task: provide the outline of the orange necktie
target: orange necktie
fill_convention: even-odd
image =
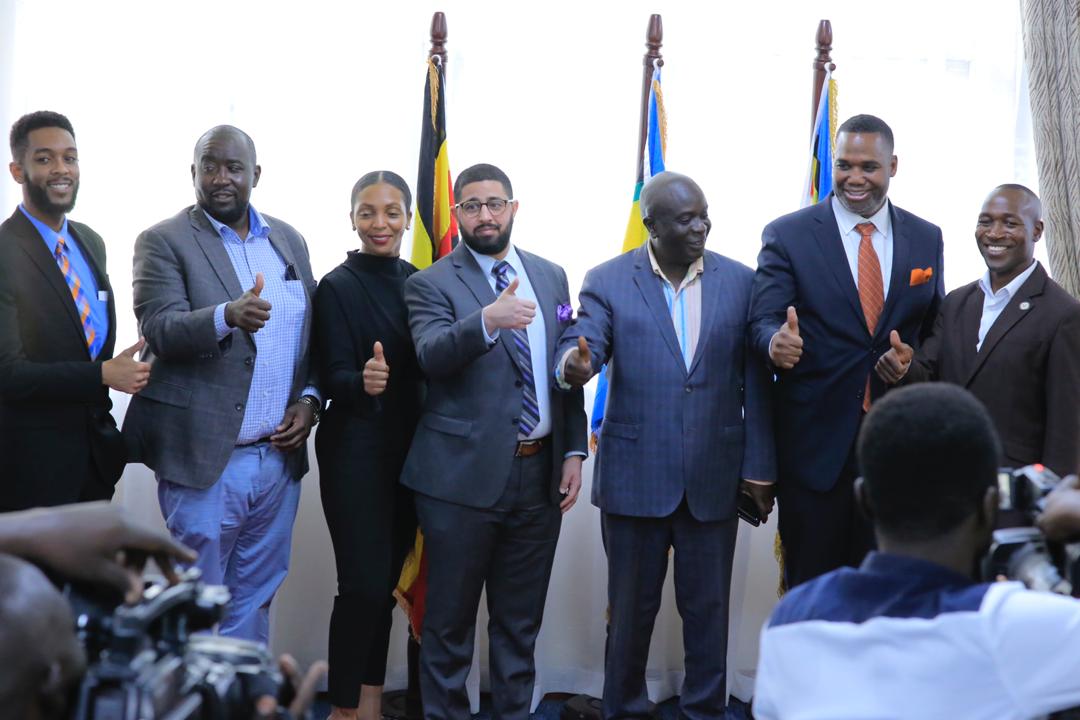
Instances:
[[[872,238],[875,228],[874,223],[866,222],[855,226],[861,237],[858,255],[858,294],[869,332],[873,337],[884,305],[884,295],[882,275],[878,256],[872,245]],[[868,375],[863,401],[863,411],[868,412],[871,404],[870,389],[870,378]]]

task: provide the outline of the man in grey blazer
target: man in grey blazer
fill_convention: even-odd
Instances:
[[[429,380],[428,396],[401,480],[414,491],[428,559],[428,596],[422,633],[421,684],[425,718],[467,720],[470,716],[465,684],[472,658],[476,614],[481,592],[486,586],[489,617],[491,690],[495,716],[508,720],[528,719],[535,674],[533,657],[562,516],[576,502],[586,448],[586,422],[581,392],[557,393],[549,376],[556,341],[571,317],[566,273],[559,266],[509,244],[517,204],[508,178],[497,166],[477,165],[464,170],[455,181],[456,213],[463,242],[444,258],[407,280],[405,294],[418,360]]]
[[[218,126],[205,133],[196,144],[192,173],[198,203],[141,233],[136,242],[133,279],[135,311],[152,366],[151,381],[128,409],[124,425],[133,456],[155,470],[160,505],[168,527],[178,540],[197,551],[204,580],[228,586],[233,597],[219,630],[224,635],[267,641],[270,601],[287,573],[292,527],[300,495],[299,479],[307,470],[306,439],[322,407],[308,353],[311,323],[311,298],[315,288],[306,243],[297,231],[281,220],[260,214],[248,202],[261,174],[252,140],[236,127]]]
[[[729,588],[737,526],[736,504],[744,492],[762,520],[771,512],[775,466],[770,407],[770,376],[762,362],[748,352],[747,316],[753,270],[704,248],[711,225],[704,193],[691,178],[667,171],[652,178],[640,197],[648,243],[588,271],[581,292],[578,320],[561,335],[555,375],[560,386],[579,388],[607,362],[610,373],[605,417],[600,432],[591,499],[602,510],[602,528],[607,556],[610,618],[603,699],[603,718],[647,717],[650,713],[645,678],[648,649],[667,567],[669,548],[674,548],[676,598],[683,621],[686,677],[680,698],[680,716],[694,720],[724,717],[727,695],[725,684]]]

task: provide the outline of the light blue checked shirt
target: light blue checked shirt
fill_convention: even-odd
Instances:
[[[95,334],[95,339],[89,350],[91,360],[96,360],[109,333],[108,300],[108,293],[99,289],[96,276],[82,252],[81,247],[70,232],[66,216],[61,230],[57,232],[33,216],[20,203],[19,208],[40,234],[51,256],[55,257],[55,250],[58,237],[63,237],[67,254],[71,267],[79,281],[90,309],[90,322]]]
[[[257,349],[256,360],[244,416],[236,443],[245,444],[267,438],[282,421],[286,407],[295,399],[289,397],[296,366],[306,348],[301,345],[303,327],[308,308],[308,300],[303,281],[293,268],[289,268],[269,241],[270,227],[254,207],[249,206],[249,232],[246,239],[241,239],[235,231],[207,214],[207,218],[222,239],[241,287],[247,289],[254,286],[256,273],[264,275],[264,287],[260,296],[271,304],[271,320],[252,337]],[[215,308],[214,318],[218,341],[223,340],[230,332],[241,332],[225,323],[225,302]],[[316,388],[308,386],[300,395],[311,395],[321,400]]]

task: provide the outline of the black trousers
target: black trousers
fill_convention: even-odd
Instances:
[[[549,500],[552,460],[549,448],[529,458],[515,458],[505,492],[493,508],[470,508],[417,493],[416,502],[420,525],[424,533],[428,565],[428,591],[420,654],[420,683],[426,720],[470,720],[466,681],[473,657],[476,615],[482,590],[486,587],[489,616],[490,673],[493,717],[503,720],[528,720],[535,677],[534,649],[541,622],[561,521],[560,509]]]
[[[858,472],[854,444],[834,486],[829,490],[821,492],[793,483],[779,482],[778,490],[779,531],[784,550],[784,578],[788,589],[842,566],[857,567],[875,544],[871,525],[858,508],[855,501],[853,487]]]
[[[322,467],[320,487],[324,510],[334,549],[338,578],[338,594],[334,601],[329,630],[329,662],[328,695],[332,705],[345,708],[357,708],[361,684],[383,685],[394,601],[392,594],[398,580],[403,562],[415,539],[416,521],[412,492],[397,482],[402,457],[383,457],[377,467],[382,471],[369,475],[337,472],[328,464]]]
[[[672,515],[664,517],[636,517],[602,513],[602,530],[608,562],[608,588],[610,619],[605,657],[605,675],[602,706],[604,719],[651,717],[646,685],[646,670],[649,648],[667,569],[669,549],[674,549],[674,577],[677,607],[682,620],[685,657],[685,681],[680,697],[680,716],[694,720],[718,720],[724,717],[727,699],[726,668],[730,582],[738,518],[703,523],[692,516],[685,499]]]

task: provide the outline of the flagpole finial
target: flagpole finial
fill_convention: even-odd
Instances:
[[[663,65],[663,60],[660,52],[663,42],[663,32],[662,19],[660,14],[652,14],[647,29],[646,42],[647,52],[645,56],[645,65],[651,68],[656,64]]]
[[[813,77],[811,119],[811,132],[813,130],[823,85],[827,72],[831,73],[836,67],[832,61],[831,54],[833,35],[831,23],[828,19],[822,19],[819,23],[816,35],[816,54],[813,64]]]
[[[448,33],[445,13],[441,11],[436,11],[432,17],[430,32],[431,48],[429,52],[429,58],[438,58],[438,60],[444,67],[447,60],[446,42]]]

